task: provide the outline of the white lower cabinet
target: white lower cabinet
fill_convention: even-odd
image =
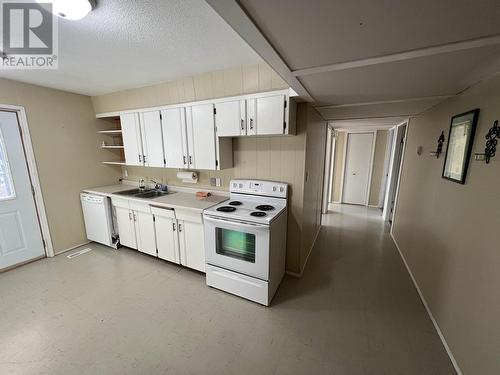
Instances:
[[[156,242],[158,253],[158,257],[165,260],[179,264],[180,264],[179,245],[177,230],[177,222],[174,210],[162,208],[152,207],[152,211],[155,218],[155,224]]]
[[[131,205],[137,243],[137,250],[138,250],[149,255],[156,256],[157,252],[155,233],[155,228],[154,217],[151,211],[151,207],[148,205],[140,205],[133,203]]]
[[[196,222],[182,220],[178,220],[179,247],[181,264],[193,269],[203,272],[205,272],[205,254],[204,241],[203,224]]]
[[[151,211],[151,207],[147,204],[140,204],[123,199],[117,198],[112,198],[112,203],[115,211],[115,215],[121,244],[130,248],[135,249],[150,255],[156,256],[156,241],[155,234],[154,217]]]
[[[113,198],[112,199],[121,244],[130,248],[139,250],[144,253],[200,271],[205,273],[205,254],[203,221],[202,212],[186,209],[180,209],[176,210],[143,204],[121,198]]]
[[[115,212],[116,221],[120,238],[120,244],[127,247],[135,249],[137,248],[137,244],[136,240],[135,231],[133,224],[132,213],[128,206],[128,201],[125,208],[122,204],[117,205],[113,199],[113,204]]]

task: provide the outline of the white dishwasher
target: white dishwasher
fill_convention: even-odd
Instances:
[[[114,234],[111,203],[108,197],[86,193],[81,193],[81,202],[87,236],[89,240],[103,244],[111,247],[116,248],[116,237]]]

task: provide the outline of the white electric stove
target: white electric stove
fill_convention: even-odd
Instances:
[[[206,262],[206,275],[207,285],[226,291],[265,305],[269,305],[278,287],[285,272],[287,216],[287,203],[288,185],[280,182],[254,180],[232,180],[230,184],[230,199],[204,211]]]

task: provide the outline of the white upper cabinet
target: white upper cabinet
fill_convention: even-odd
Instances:
[[[162,111],[162,119],[163,139],[165,160],[167,168],[188,168],[188,152],[186,130],[186,125],[185,108],[180,107],[180,108],[167,109]]]
[[[126,165],[206,170],[219,170],[233,167],[232,137],[249,136],[273,136],[294,135],[296,126],[296,105],[289,95],[289,89],[271,92],[245,95],[228,98],[203,101],[141,110],[135,113],[120,114]]]
[[[246,117],[246,104],[245,100],[236,100],[232,101],[215,103],[216,115],[216,120],[217,136],[222,137],[244,136],[247,132]]]
[[[128,113],[120,116],[125,157],[125,161],[127,165],[142,166],[143,164],[143,155],[142,144],[139,121],[139,113]]]
[[[256,135],[268,135],[285,134],[286,129],[285,112],[286,99],[284,95],[279,95],[253,99],[255,100],[255,115]]]
[[[217,169],[216,139],[215,132],[215,127],[214,104],[206,104],[189,107],[187,109],[187,129],[189,156],[188,160],[189,168],[196,169],[206,169],[213,170]]]
[[[216,124],[217,136],[222,137],[251,136],[262,136],[291,135],[295,133],[295,116],[296,104],[284,93],[274,94],[270,93],[268,94],[260,94],[250,95],[245,99],[239,99],[217,102],[215,103],[216,113]]]
[[[286,96],[280,95],[247,99],[247,135],[282,135],[287,134],[286,129],[286,121],[285,112],[287,103]]]
[[[151,167],[164,167],[165,162],[164,157],[163,143],[162,134],[161,115],[160,111],[152,111],[140,113],[140,126],[142,143],[143,153],[143,165]]]

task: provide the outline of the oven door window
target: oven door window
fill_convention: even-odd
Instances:
[[[255,235],[249,233],[221,228],[216,228],[216,253],[222,255],[234,258],[255,264],[255,252],[256,248],[255,239]]]

